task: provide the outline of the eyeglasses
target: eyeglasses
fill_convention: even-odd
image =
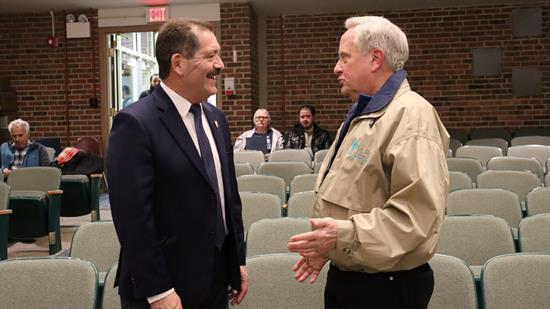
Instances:
[[[269,117],[265,116],[256,116],[255,119],[261,120],[265,119],[269,119]]]

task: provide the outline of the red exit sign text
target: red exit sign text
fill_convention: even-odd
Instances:
[[[146,18],[148,23],[164,22],[168,20],[169,18],[169,12],[168,7],[164,6],[162,7],[151,7],[147,8],[146,13]]]

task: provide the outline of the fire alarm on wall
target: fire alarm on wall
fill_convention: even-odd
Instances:
[[[232,96],[236,94],[235,87],[235,78],[233,77],[227,77],[225,78],[224,79],[224,91],[226,96]]]
[[[54,36],[49,36],[47,42],[49,46],[54,47],[54,48],[58,46],[58,42],[56,37]]]

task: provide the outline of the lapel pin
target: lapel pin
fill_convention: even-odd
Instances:
[[[217,129],[218,128],[219,128],[217,120],[215,120],[214,123]]]

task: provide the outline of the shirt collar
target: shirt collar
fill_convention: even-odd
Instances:
[[[372,113],[380,110],[390,103],[402,83],[407,77],[407,72],[403,69],[401,69],[396,72],[390,76],[390,77],[379,90],[372,97],[365,94],[360,94],[358,100],[359,102],[363,101],[367,102],[366,106],[360,114]]]
[[[171,99],[182,118],[185,118],[190,111],[191,105],[191,103],[186,99],[167,86],[162,80],[159,84],[166,93],[170,99]],[[202,104],[201,107],[202,109]]]

